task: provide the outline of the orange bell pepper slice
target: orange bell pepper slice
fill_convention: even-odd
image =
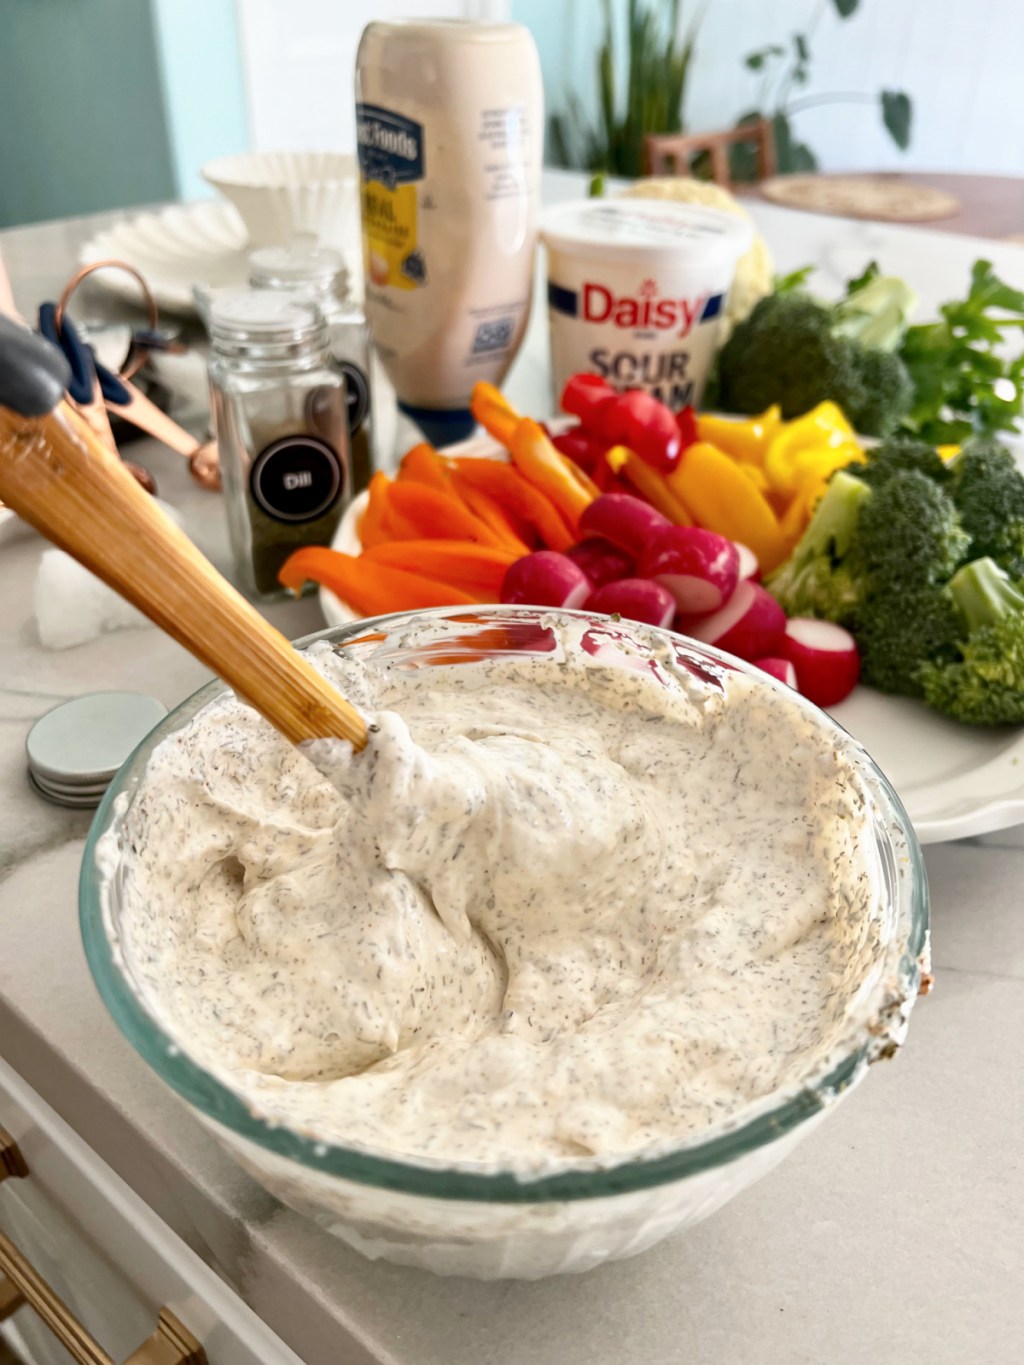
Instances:
[[[424,442],[413,446],[402,458],[399,469],[399,478],[428,485],[442,492],[451,492],[451,486],[444,460],[432,446]]]
[[[369,563],[387,565],[459,588],[466,592],[484,599],[497,600],[508,566],[520,557],[522,552],[501,550],[462,541],[422,540],[378,545],[363,552],[361,559]]]
[[[664,476],[654,469],[635,452],[624,446],[615,446],[606,453],[605,458],[610,468],[616,473],[621,473],[634,490],[672,523],[683,526],[691,526],[693,522],[685,506],[668,485]]]
[[[352,609],[364,616],[383,615],[398,611],[440,606],[473,604],[481,599],[457,587],[385,564],[377,564],[323,547],[306,546],[293,553],[279,571],[279,581],[288,589],[298,593],[307,581],[314,581],[327,588]]]
[[[572,528],[576,528],[583,511],[593,500],[566,468],[560,452],[554,447],[541,426],[530,418],[524,418],[518,423],[512,436],[511,451],[513,462],[525,478],[548,497]]]
[[[461,457],[452,460],[452,478],[455,488],[465,497],[472,488],[486,492],[513,516],[520,519],[533,529],[547,548],[563,552],[573,544],[575,538],[570,528],[552,502],[512,465],[488,459]]]
[[[395,481],[388,490],[388,509],[413,530],[413,534],[400,538],[465,540],[499,547],[501,541],[478,517],[474,516],[459,498],[455,490],[446,493],[424,484],[407,481]]]
[[[770,571],[786,557],[787,547],[778,519],[763,494],[757,490],[732,458],[708,443],[696,442],[685,450],[679,463],[666,479],[671,490],[684,504],[696,524],[748,545],[756,555],[763,570]]]
[[[470,410],[477,422],[501,444],[510,450],[516,427],[521,419],[520,415],[496,387],[484,381],[479,381],[474,386],[471,397]]]

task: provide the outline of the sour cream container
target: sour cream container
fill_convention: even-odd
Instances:
[[[720,323],[739,257],[750,248],[753,227],[738,216],[698,205],[626,198],[585,200],[558,205],[541,215],[541,236],[547,251],[549,316],[552,375],[556,401],[569,377],[582,371],[600,374],[618,389],[645,389],[675,410],[700,403],[719,337]]]

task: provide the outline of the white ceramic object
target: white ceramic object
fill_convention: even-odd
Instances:
[[[248,237],[244,223],[231,204],[215,201],[187,205],[176,205],[158,212],[149,212],[122,219],[89,240],[81,250],[79,260],[82,265],[105,259],[119,259],[137,268],[147,280],[161,309],[194,316],[193,287],[198,284],[213,287],[244,286],[248,273]],[[118,270],[100,271],[94,278],[106,288],[129,299],[139,300],[139,288],[131,276]]]
[[[338,246],[351,242],[355,233],[358,214],[357,171],[355,155],[327,152],[254,152],[219,158],[202,166],[203,178],[232,202],[247,227],[250,248],[290,243],[298,234],[311,234],[322,244]]]

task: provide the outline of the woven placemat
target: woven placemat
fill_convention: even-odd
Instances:
[[[759,188],[766,199],[785,206],[833,215],[896,222],[915,222],[936,220],[951,217],[960,209],[960,201],[953,195],[933,187],[911,184],[878,176],[862,175],[790,175],[774,177],[763,182]]]

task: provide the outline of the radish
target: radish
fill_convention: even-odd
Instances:
[[[661,584],[642,578],[626,578],[603,586],[595,590],[585,603],[585,610],[608,614],[616,614],[624,618],[659,627],[669,627],[675,612],[675,601],[671,593]]]
[[[543,550],[526,555],[513,562],[506,572],[502,585],[500,599],[504,604],[526,604],[538,606],[576,608],[582,605],[592,590],[592,585],[583,570],[568,557],[558,552]]]
[[[585,508],[580,519],[580,529],[587,537],[600,536],[625,550],[635,558],[639,556],[654,533],[672,525],[662,514],[645,502],[628,494],[606,493],[596,498]]]
[[[709,616],[679,616],[675,628],[694,639],[717,647],[748,661],[779,655],[785,637],[786,619],[783,610],[769,593],[759,585],[748,581],[740,583],[724,606]]]
[[[848,696],[859,680],[860,662],[856,642],[849,632],[834,623],[816,619],[796,617],[788,622],[781,652],[794,664],[799,691],[817,705],[825,707],[837,704]]]
[[[695,527],[670,526],[653,535],[639,561],[638,574],[661,583],[672,593],[681,612],[694,615],[711,613],[723,606],[735,591],[739,580],[739,553],[732,541],[713,532]]]
[[[635,569],[634,560],[623,549],[600,537],[592,537],[578,543],[565,552],[567,557],[583,570],[593,587],[597,588],[614,581],[631,576]]]
[[[756,667],[767,673],[774,678],[792,688],[797,690],[797,677],[795,667],[788,659],[779,657],[766,657],[754,661]]]
[[[759,562],[753,551],[745,543],[733,541],[739,556],[739,580],[761,582],[761,571]]]

